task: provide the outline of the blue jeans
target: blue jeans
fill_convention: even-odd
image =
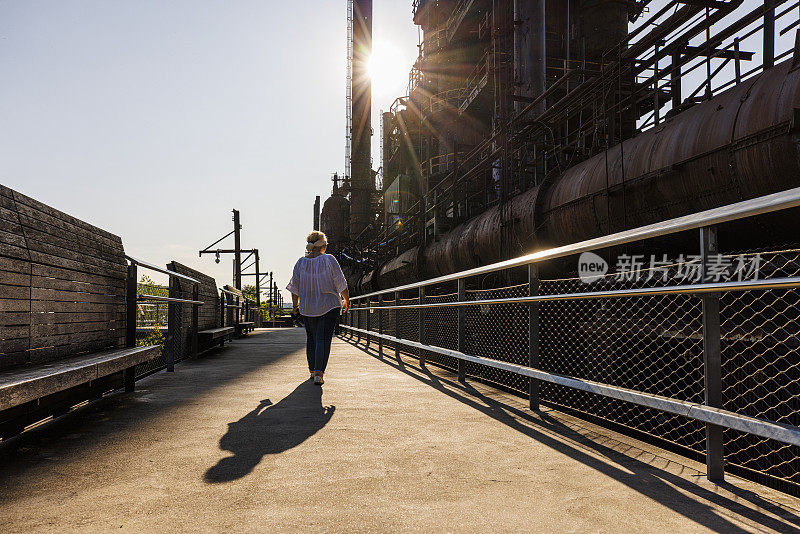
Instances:
[[[340,308],[334,308],[325,314],[317,317],[304,316],[303,320],[307,335],[307,356],[309,371],[317,371],[324,372],[328,362],[333,334],[340,314]]]

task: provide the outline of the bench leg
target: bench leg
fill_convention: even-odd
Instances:
[[[133,392],[135,389],[135,367],[130,367],[124,370],[124,387],[126,392]]]

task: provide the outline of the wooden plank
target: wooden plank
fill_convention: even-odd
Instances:
[[[23,325],[30,325],[30,313],[26,311],[24,312],[0,312],[0,325],[4,326]]]
[[[121,281],[117,280],[115,285],[111,286],[103,284],[99,284],[64,280],[35,276],[29,278],[29,285],[34,288],[52,290],[99,294],[106,295],[110,294],[125,297],[125,288],[120,286]],[[3,282],[3,275],[0,271],[0,282]]]
[[[28,338],[30,331],[29,325],[20,325],[8,326],[0,325],[0,343],[10,340]]]
[[[30,255],[27,248],[22,248],[17,246],[11,245],[4,243],[0,243],[0,257],[4,257],[28,261],[30,260]]]
[[[4,340],[0,342],[0,352],[6,353],[19,351],[28,350],[29,346],[28,339],[18,338],[12,339]]]
[[[113,247],[97,242],[96,237],[88,238],[77,236],[63,229],[53,228],[36,228],[33,224],[41,225],[45,224],[21,215],[20,219],[24,230],[25,237],[29,242],[34,240],[54,245],[60,248],[96,258],[117,262],[124,261],[124,253],[121,244]]]
[[[126,277],[121,277],[117,274],[110,276],[76,271],[53,266],[35,263],[30,265],[30,273],[34,276],[74,282],[81,282],[103,286],[118,288],[125,288]]]
[[[30,311],[31,304],[29,300],[7,299],[0,297],[0,312],[26,312]]]
[[[0,410],[5,410],[104,377],[155,358],[160,354],[160,347],[153,346],[118,349],[84,357],[71,358],[67,360],[38,366],[38,367],[0,373]]]
[[[1,256],[0,257],[0,270],[10,272],[14,272],[26,274],[31,274],[31,264],[26,258],[25,260]]]
[[[101,340],[48,347],[32,348],[29,352],[29,359],[30,365],[38,365],[51,362],[55,362],[77,356],[86,356],[95,353],[110,350],[124,346],[124,337],[117,339],[105,340]]]
[[[102,294],[88,293],[31,287],[30,292],[30,300],[48,301],[53,303],[62,302],[101,303],[108,304],[125,304],[125,295]],[[10,288],[16,286],[6,286]],[[3,287],[0,287],[1,292]]]
[[[88,264],[83,262],[65,258],[57,253],[53,254],[39,250],[42,247],[38,247],[29,251],[31,263],[33,263],[52,266],[84,273],[97,274],[108,276],[113,278],[124,279],[127,274],[127,266],[123,269],[121,265],[113,268],[102,268]]]
[[[68,334],[62,334],[46,336],[32,337],[30,341],[30,345],[32,349],[38,348],[55,347],[74,344],[76,345],[97,343],[102,346],[111,345],[118,335],[117,331],[105,329],[95,331],[74,333]]]
[[[30,287],[31,283],[31,279],[30,275],[17,272],[12,272],[6,271],[0,268],[0,285],[20,286],[25,287]]]
[[[26,300],[30,299],[30,293],[31,291],[29,287],[12,285],[8,285],[0,283],[0,293],[3,299],[13,299],[20,300],[18,299]]]
[[[16,205],[13,199],[5,196],[0,195],[0,207],[7,209],[16,211]]]
[[[123,331],[125,327],[124,322],[120,321],[99,321],[95,322],[83,322],[71,323],[31,325],[29,328],[31,337],[46,337],[55,335],[59,335],[92,332]]]
[[[26,241],[22,235],[8,232],[0,230],[0,243],[10,246],[17,247],[21,249],[26,249]]]
[[[48,218],[46,221],[26,213],[17,213],[17,221],[22,226],[27,229],[58,237],[62,237],[80,245],[84,245],[96,250],[106,253],[114,254],[123,248],[121,240],[110,240],[96,234],[87,232],[67,222]]]
[[[0,351],[0,371],[22,366],[28,362],[28,353],[26,349],[22,351],[4,353]]]
[[[112,311],[103,312],[78,312],[56,313],[43,313],[39,312],[30,314],[30,319],[31,325],[60,324],[71,324],[85,322],[99,322],[97,321],[115,322],[124,324],[126,319],[126,315],[124,311]]]
[[[58,302],[54,303],[48,301],[34,300],[30,302],[30,310],[32,313],[43,312],[68,313],[101,312],[115,312],[124,311],[125,307],[124,303],[120,304],[84,302]],[[0,311],[2,308],[2,300],[0,300]],[[9,311],[25,311],[23,310],[6,310]]]
[[[74,228],[74,231],[85,237],[95,237],[104,241],[111,245],[116,244],[121,244],[121,239],[115,235],[51,207],[22,195],[15,194],[15,207],[19,214],[33,218],[49,224],[56,227],[66,229]]]
[[[127,266],[122,257],[105,259],[98,258],[67,249],[55,244],[45,242],[38,239],[27,238],[28,249],[33,260],[33,253],[38,252],[73,261],[83,265],[88,266],[92,269],[99,268],[111,272],[123,272],[127,273]],[[85,268],[76,270],[87,270]]]
[[[88,231],[102,235],[110,239],[119,239],[116,235],[68,214],[21,193],[17,191],[13,191],[13,196],[16,203],[23,206],[30,207],[38,211],[59,219],[67,221]]]
[[[6,232],[23,237],[23,229],[18,220],[16,213],[0,208],[0,231]]]

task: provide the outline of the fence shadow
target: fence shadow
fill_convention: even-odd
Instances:
[[[322,388],[314,385],[310,380],[306,380],[287,396],[274,405],[269,399],[262,400],[258,406],[237,421],[228,424],[228,430],[220,440],[220,450],[232,452],[233,456],[223,458],[205,473],[204,478],[207,483],[224,483],[239,479],[249,474],[262,460],[266,455],[280,453],[299,445],[324,427],[334,415],[335,406],[322,406]]]
[[[538,415],[516,408],[484,394],[469,384],[462,384],[431,372],[426,366],[420,367],[396,360],[392,351],[386,351],[383,356],[354,336],[343,335],[341,339],[382,362],[408,375],[520,432],[546,446],[557,449],[572,459],[598,470],[636,491],[648,496],[676,512],[715,532],[726,533],[743,533],[751,531],[738,522],[716,514],[703,500],[724,508],[766,529],[782,532],[800,533],[800,516],[796,511],[778,505],[755,494],[727,483],[720,485],[736,496],[733,498],[632,457],[592,440],[545,413]],[[613,464],[595,458],[587,451],[592,451],[612,460]],[[554,436],[567,438],[581,447],[570,446]],[[622,470],[614,464],[625,466]]]

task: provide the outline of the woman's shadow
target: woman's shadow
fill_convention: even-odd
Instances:
[[[262,400],[257,407],[239,420],[228,424],[228,431],[220,440],[220,449],[232,452],[233,456],[223,458],[205,473],[205,481],[211,483],[220,483],[232,481],[246,476],[258,465],[265,455],[281,453],[302,443],[328,423],[335,410],[334,406],[322,407],[322,388],[316,386],[310,381],[304,381],[293,392],[274,405],[269,399]]]

